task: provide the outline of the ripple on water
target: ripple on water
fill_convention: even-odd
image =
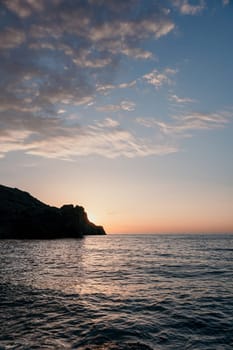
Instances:
[[[139,237],[131,236],[91,237],[81,241],[70,240],[54,241],[0,241],[0,350],[16,349],[20,350],[31,349],[41,349],[54,350],[58,349],[103,350],[138,350],[142,349],[167,350],[193,349],[204,350],[232,350],[233,344],[232,252],[233,239],[215,238],[154,236]]]

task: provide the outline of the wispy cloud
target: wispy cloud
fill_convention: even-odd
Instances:
[[[97,85],[96,90],[99,93],[105,94],[106,95],[113,90],[120,89],[132,88],[136,86],[140,81],[146,82],[147,84],[151,85],[157,89],[164,85],[172,85],[174,81],[173,81],[172,77],[179,71],[176,69],[168,67],[160,71],[157,69],[155,69],[148,73],[132,81],[124,83],[116,84],[109,84]]]
[[[20,18],[25,18],[29,16],[33,14],[31,13],[37,12],[35,13],[42,12],[44,9],[46,4],[46,0],[14,0],[16,1],[8,0],[3,0],[3,2],[6,6],[9,9],[13,12],[17,14]],[[60,1],[52,0],[52,4]]]
[[[178,8],[181,14],[186,15],[195,15],[201,13],[205,8],[206,7],[205,0],[201,0],[197,1],[197,4],[192,4],[191,1],[187,0],[172,0],[173,5]]]
[[[174,146],[166,143],[156,143],[147,139],[143,139],[120,127],[119,123],[113,119],[108,118],[100,122],[95,122],[84,127],[77,124],[68,125],[64,124],[62,120],[55,118],[51,120],[46,118],[36,119],[32,122],[29,118],[24,118],[22,126],[18,120],[10,121],[6,117],[5,122],[5,133],[0,133],[0,138],[1,146],[0,157],[3,157],[7,152],[21,150],[28,154],[49,158],[57,158],[67,160],[71,160],[78,156],[95,155],[100,155],[108,158],[112,158],[120,156],[131,157],[137,157],[151,155],[160,155],[172,153],[177,150]]]
[[[96,88],[96,90],[98,93],[107,94],[113,90],[117,89],[121,89],[132,88],[136,86],[137,82],[137,80],[133,80],[133,81],[117,84],[98,84]]]
[[[165,84],[171,85],[172,84],[172,80],[171,77],[178,72],[177,71],[177,70],[169,68],[166,68],[166,69],[161,72],[160,72],[156,69],[149,73],[144,75],[142,78],[145,81],[149,84],[154,86],[154,87],[158,88]]]
[[[7,50],[15,48],[19,46],[25,42],[26,37],[25,32],[17,28],[7,27],[1,32],[0,33],[0,50]]]
[[[78,156],[95,155],[100,155],[104,157],[112,158],[120,156],[131,157],[138,157],[152,155],[163,155],[176,152],[180,149],[180,142],[184,138],[193,136],[195,132],[203,130],[212,130],[225,127],[232,119],[233,115],[229,110],[216,113],[189,113],[173,116],[170,121],[166,122],[158,119],[138,118],[137,123],[155,131],[143,138],[137,128],[134,131],[134,123],[132,120],[130,129],[125,129],[118,120],[112,118],[91,122],[85,125],[77,122],[75,118],[71,120],[64,120],[58,117],[49,118],[40,116],[32,117],[30,112],[21,112],[20,116],[12,114],[10,119],[7,114],[0,114],[0,140],[1,146],[0,157],[4,157],[8,152],[21,150],[25,153],[50,158],[58,158],[67,160],[71,160]]]
[[[174,94],[172,94],[169,96],[169,100],[174,102],[178,104],[182,104],[183,106],[183,104],[192,103],[196,102],[196,100],[188,97],[180,97]]]
[[[25,145],[25,141],[30,135],[30,131],[26,130],[5,130],[3,134],[1,131],[0,136],[1,149],[0,152],[0,158],[4,158],[7,153],[13,151],[27,151],[28,147],[26,143]]]
[[[192,133],[199,130],[211,130],[224,127],[232,120],[233,114],[226,111],[221,111],[223,112],[204,114],[206,113],[190,113],[172,116],[170,122],[161,121],[157,119],[139,118],[138,117],[137,122],[144,126],[149,128],[154,127],[159,129],[162,134],[166,135],[183,137],[192,136]]]
[[[131,112],[135,110],[135,103],[132,101],[124,100],[126,101],[121,101],[119,104],[115,105],[113,104],[96,107],[96,111],[97,110],[101,112],[117,112],[122,110],[123,111]]]

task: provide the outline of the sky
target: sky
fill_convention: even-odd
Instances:
[[[71,203],[85,206],[89,219],[104,226],[107,233],[217,233],[233,232],[233,38],[233,3],[228,0],[0,0],[0,183],[27,191],[44,202],[56,206]]]

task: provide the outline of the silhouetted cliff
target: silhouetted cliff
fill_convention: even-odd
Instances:
[[[65,205],[60,208],[52,207],[41,202],[27,193],[15,188],[12,188],[0,185],[0,238],[29,239],[39,239],[62,238],[78,238],[84,235],[103,235],[105,232],[102,226],[97,226],[89,221],[86,212],[82,206]]]

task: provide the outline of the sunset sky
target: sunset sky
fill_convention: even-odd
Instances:
[[[229,0],[52,0],[0,0],[0,184],[24,189],[47,204],[59,206],[65,203],[82,204],[93,221],[104,226],[108,233],[208,232],[233,232],[233,3]]]

